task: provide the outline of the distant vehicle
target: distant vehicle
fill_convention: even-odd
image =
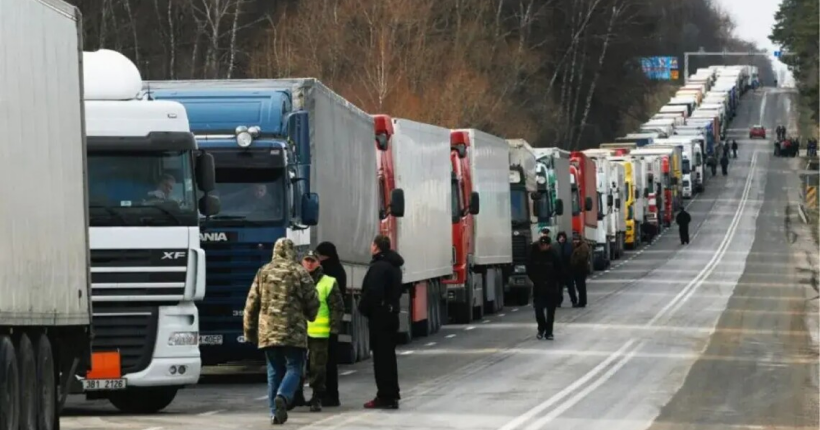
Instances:
[[[752,138],[759,137],[765,139],[766,137],[766,132],[765,128],[761,125],[755,125],[750,129],[749,136],[750,140]]]

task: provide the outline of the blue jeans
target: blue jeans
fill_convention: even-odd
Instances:
[[[267,365],[268,391],[269,405],[272,416],[275,411],[275,405],[274,400],[277,395],[284,397],[288,404],[292,404],[295,394],[301,383],[304,366],[306,349],[302,348],[287,346],[275,346],[264,349]]]

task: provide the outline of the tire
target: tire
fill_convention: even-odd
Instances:
[[[156,413],[164,409],[172,403],[178,391],[178,388],[164,387],[150,388],[144,388],[130,389],[117,393],[112,393],[109,399],[112,405],[122,412],[132,414],[151,414]]]
[[[19,415],[20,391],[18,370],[14,347],[9,337],[4,335],[0,335],[0,430],[19,430]]]
[[[473,297],[472,278],[472,274],[468,271],[465,281],[465,303],[455,303],[455,320],[457,324],[470,324],[473,320],[473,310],[472,305]]]
[[[19,400],[19,430],[37,430],[38,405],[39,389],[36,364],[35,352],[31,341],[25,333],[20,336],[18,343],[16,352],[19,377],[20,391]]]
[[[39,388],[37,401],[40,412],[38,419],[37,430],[52,430],[58,428],[58,420],[59,418],[57,396],[57,376],[54,356],[50,341],[46,335],[41,334],[36,341],[36,371],[39,379],[38,382]]]

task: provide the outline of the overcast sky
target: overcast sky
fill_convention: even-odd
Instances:
[[[718,4],[731,15],[736,25],[735,33],[739,38],[756,43],[761,48],[766,48],[772,54],[777,49],[768,38],[771,33],[771,29],[774,24],[774,17],[782,0],[717,0]],[[777,60],[774,64],[777,69],[785,70],[785,66]]]

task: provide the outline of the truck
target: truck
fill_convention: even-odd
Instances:
[[[660,138],[660,135],[657,133],[651,132],[653,133],[631,133],[621,137],[616,138],[615,141],[617,143],[635,143],[639,147],[650,145],[655,141],[653,140]]]
[[[573,233],[579,235],[581,239],[586,241],[591,251],[599,247],[597,241],[598,235],[597,231],[599,215],[602,206],[601,201],[601,196],[597,191],[596,165],[594,161],[580,151],[571,151],[570,166],[573,222],[572,229]],[[592,252],[590,255],[590,272],[594,269]]]
[[[701,190],[703,186],[703,164],[699,146],[694,138],[681,136],[675,138],[659,140],[656,144],[665,145],[676,146],[680,148],[682,181],[682,199],[688,199],[693,197],[693,193]]]
[[[72,387],[72,393],[84,393],[88,399],[106,399],[122,411],[132,413],[154,413],[171,404],[179,389],[198,383],[201,369],[201,359],[198,346],[199,318],[195,303],[205,295],[205,255],[200,246],[199,214],[212,217],[220,211],[220,201],[212,194],[215,189],[214,159],[212,155],[200,151],[190,128],[185,107],[178,102],[153,100],[141,93],[143,83],[137,67],[125,55],[107,50],[83,53],[85,127],[87,136],[87,171],[89,194],[90,251],[94,338],[91,352],[108,358],[92,361],[91,370]]]
[[[534,150],[539,164],[543,165],[547,182],[545,187],[548,191],[549,200],[547,211],[541,210],[539,214],[539,220],[538,229],[549,228],[551,239],[555,240],[559,232],[571,233],[573,226],[573,213],[565,213],[565,204],[570,204],[573,198],[571,185],[570,164],[571,152],[555,147],[550,148],[535,148]],[[537,199],[536,204],[548,204]]]
[[[509,148],[509,179],[511,210],[511,221],[512,267],[504,273],[506,287],[504,293],[504,303],[521,306],[528,304],[532,285],[526,272],[526,266],[529,256],[531,243],[537,234],[537,218],[539,206],[533,204],[540,196],[537,189],[536,166],[536,157],[531,146],[524,139],[512,139],[507,141]]]
[[[455,248],[455,258],[452,278],[445,281],[448,291],[449,312],[455,323],[469,323],[475,318],[482,318],[486,310],[494,311],[503,308],[503,268],[512,262],[510,199],[509,194],[509,147],[505,140],[474,129],[451,130],[451,153],[452,179],[458,187],[462,197],[459,203],[460,221],[453,224],[453,240]],[[480,195],[496,203],[480,213]]]
[[[347,274],[344,326],[339,336],[339,361],[350,364],[370,357],[366,321],[356,310],[361,291],[361,283],[371,258],[369,250],[373,237],[381,230],[380,212],[388,203],[379,197],[377,153],[374,118],[311,77],[289,79],[150,82],[150,88],[155,97],[179,101],[188,107],[194,132],[202,143],[216,157],[217,191],[221,193],[223,213],[205,220],[203,239],[208,255],[209,284],[206,297],[199,305],[204,315],[201,348],[207,365],[262,360],[262,354],[242,336],[242,312],[248,289],[258,268],[270,260],[271,247],[279,238],[288,237],[294,240],[300,253],[325,241],[334,243]],[[332,209],[320,217],[319,198]],[[270,196],[261,207],[255,203],[260,194]],[[399,213],[396,201],[388,210]],[[408,318],[406,311],[400,318]]]
[[[660,227],[667,227],[671,226],[676,206],[676,199],[675,192],[677,185],[675,184],[676,180],[673,169],[673,164],[674,149],[670,147],[665,147],[659,146],[651,148],[643,148],[632,151],[630,154],[634,156],[643,157],[647,162],[647,170],[650,183],[655,183],[655,202],[657,217],[654,233],[650,232],[649,237],[660,232]],[[650,209],[653,205],[652,200],[650,197]]]
[[[0,174],[4,207],[17,209],[0,211],[0,230],[5,238],[0,246],[0,296],[0,429],[59,428],[59,414],[75,376],[85,376],[91,364],[92,315],[89,264],[89,243],[86,170],[86,144],[82,95],[82,16],[77,8],[58,0],[23,0],[0,3],[0,38],[3,42],[0,62],[17,66],[4,69],[0,81],[3,107],[0,111],[0,129],[7,136],[25,136],[25,141],[5,140],[0,147]]]
[[[407,342],[418,336],[426,336],[437,332],[447,319],[447,305],[443,280],[452,274],[452,255],[453,245],[451,235],[453,197],[458,197],[457,188],[454,196],[451,180],[451,167],[447,157],[450,151],[450,129],[380,114],[374,115],[380,206],[381,234],[391,237],[391,246],[404,258],[403,277],[404,291],[400,303],[400,340]],[[405,217],[405,202],[409,202],[409,216]]]
[[[581,152],[595,164],[596,172],[596,189],[600,205],[598,211],[595,241],[596,245],[593,249],[593,267],[597,270],[603,270],[610,266],[611,262],[619,258],[622,252],[619,248],[621,235],[618,229],[618,213],[615,206],[618,191],[614,186],[616,173],[614,164],[609,162],[610,151],[606,149],[589,149]]]
[[[691,116],[692,112],[696,109],[699,103],[695,97],[689,96],[677,96],[671,98],[667,105],[668,106],[685,106],[687,109],[685,117]]]
[[[668,148],[672,150],[669,160],[671,173],[672,175],[671,184],[673,199],[673,211],[676,212],[680,210],[683,206],[683,146],[679,143],[671,143],[657,144],[652,147],[655,149]]]

